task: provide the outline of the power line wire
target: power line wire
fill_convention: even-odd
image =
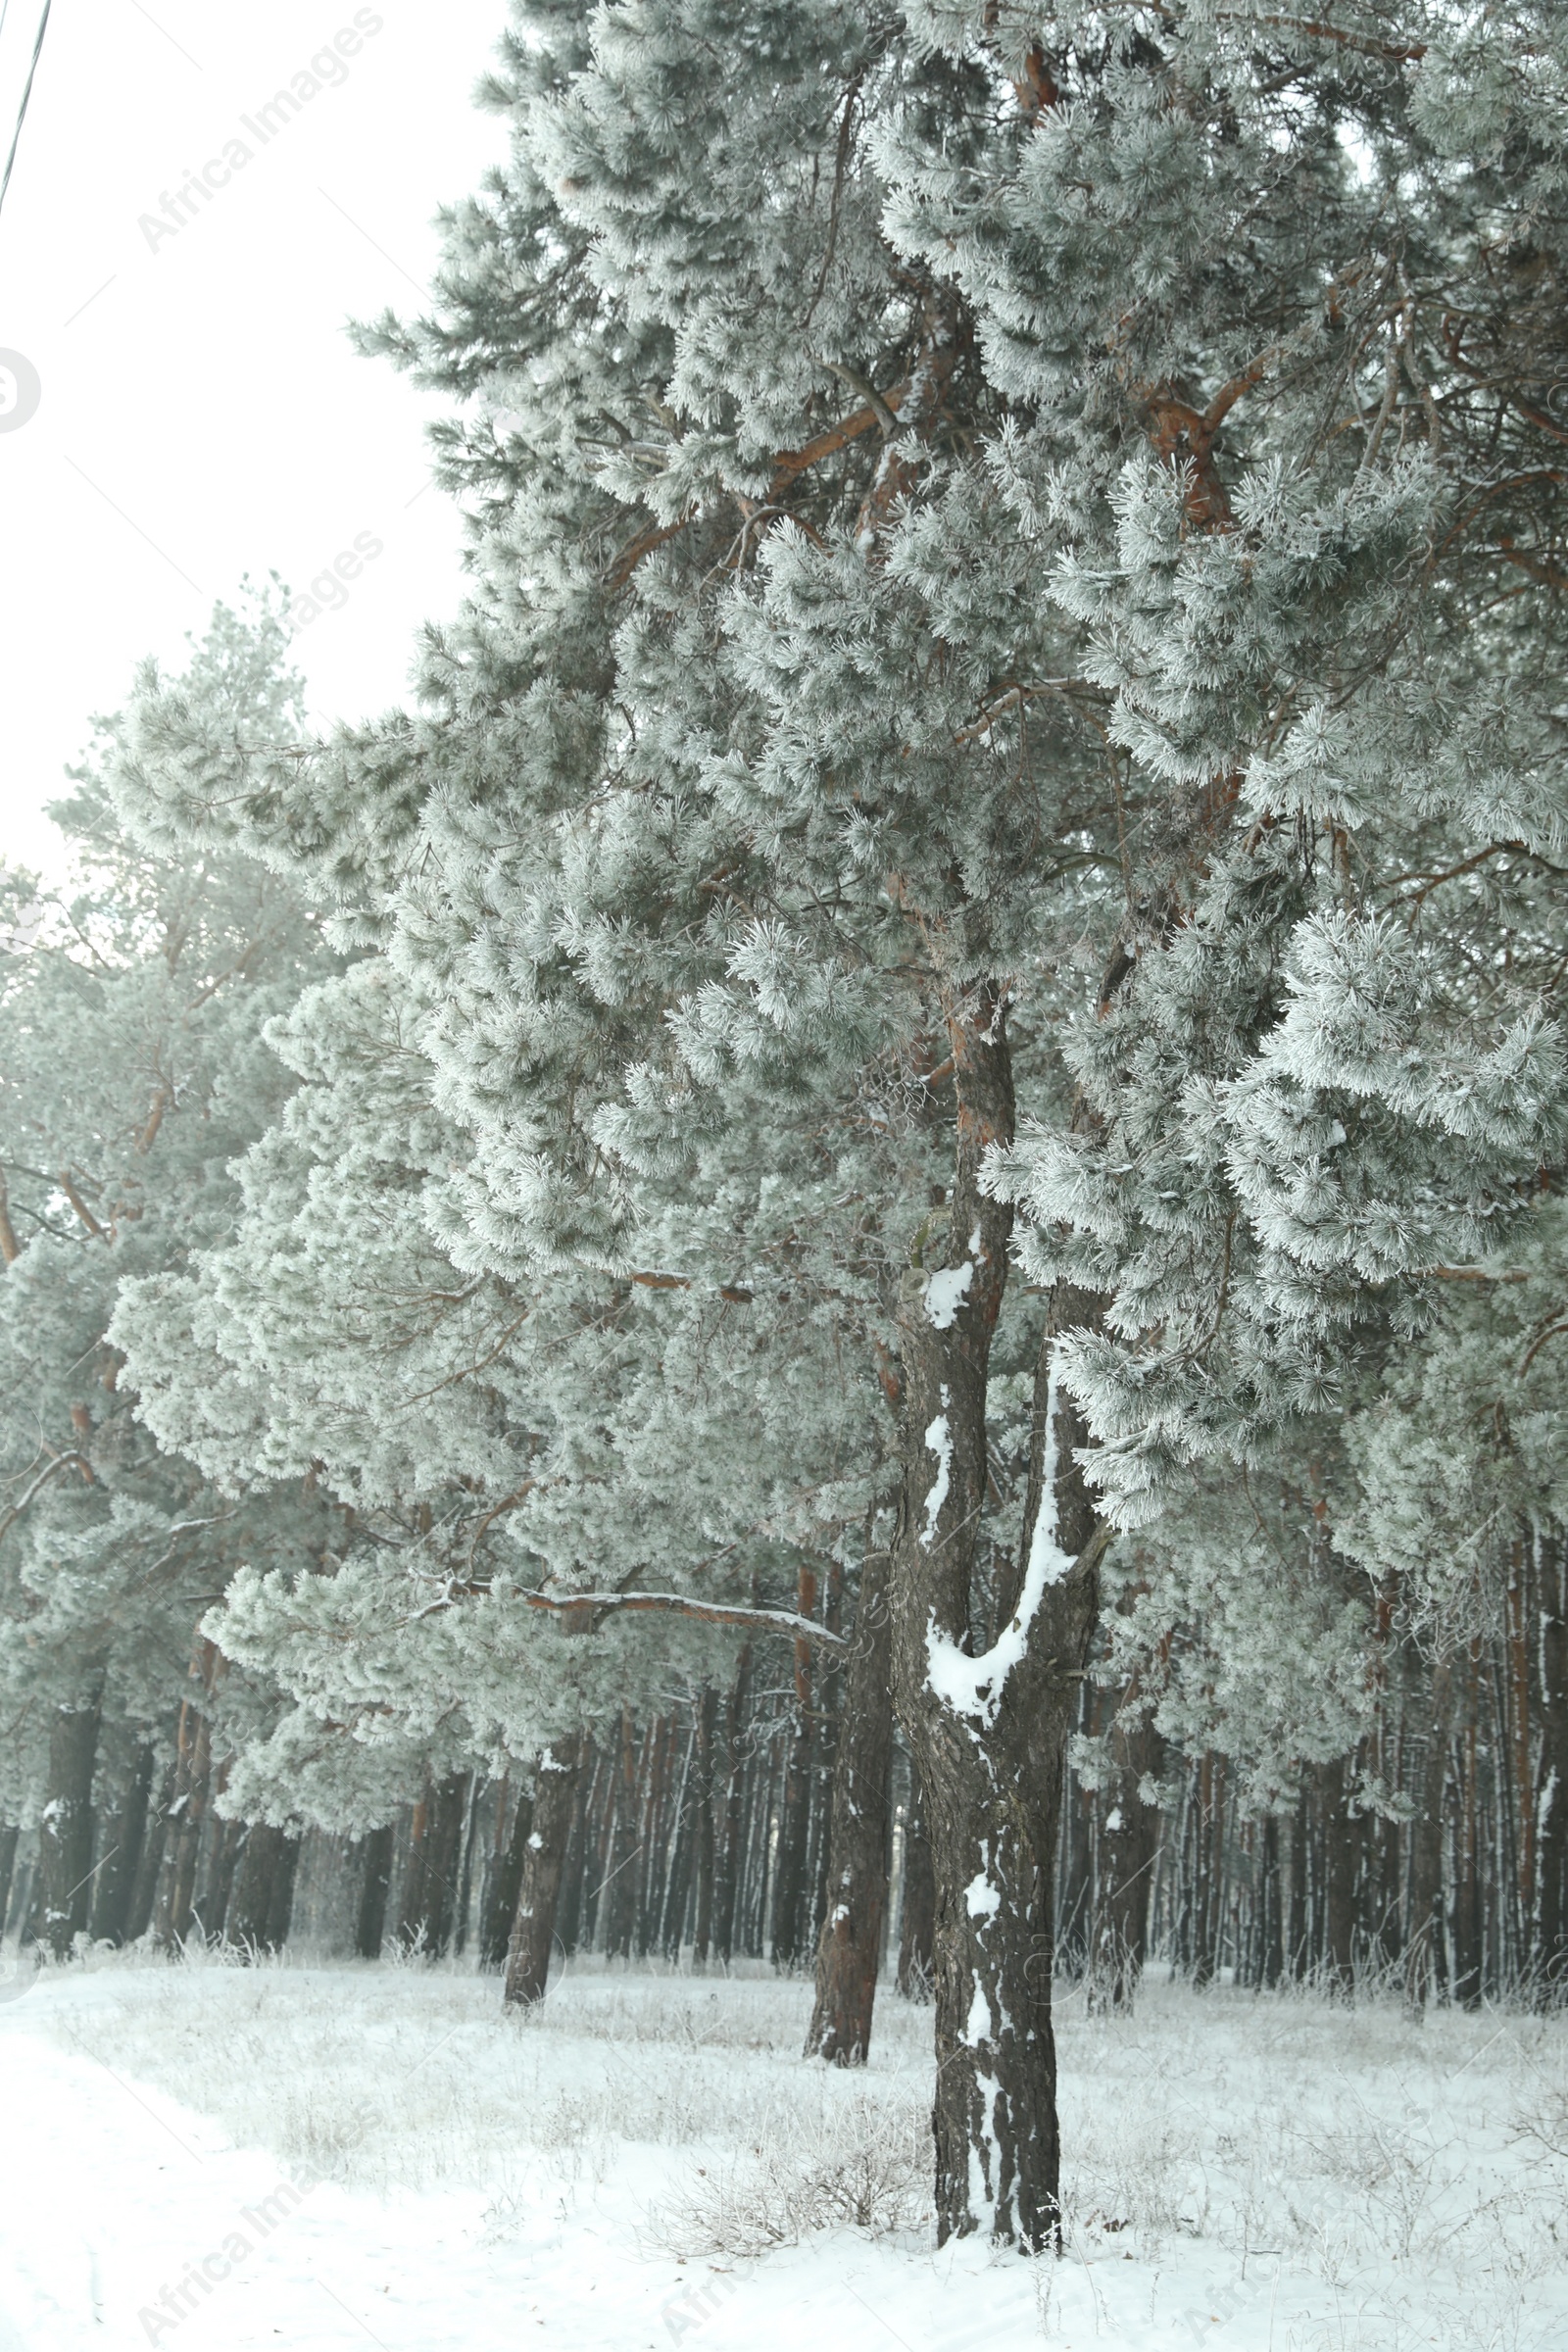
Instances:
[[[22,96],[15,127],[3,174],[0,178],[0,208],[2,208],[9,185],[50,15],[52,0],[44,0],[26,81]],[[5,5],[0,7],[0,27],[3,27],[4,14],[10,0],[5,0]]]

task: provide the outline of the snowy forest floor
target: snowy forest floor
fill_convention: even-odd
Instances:
[[[572,1965],[537,2015],[503,2018],[498,1981],[454,1967],[167,1964],[104,1956],[40,1978],[0,2009],[0,2352],[177,2344],[180,2352],[496,2352],[529,2342],[580,2352],[966,2352],[1047,2344],[1084,2352],[1532,2352],[1568,2343],[1568,2020],[1493,2010],[1407,2023],[1393,2000],[1336,2008],[1315,1997],[1149,1983],[1131,2016],[1096,2017],[1064,1986],[1059,2011],[1069,2246],[1059,2263],[1002,2258],[973,2240],[934,2253],[926,2224],[930,2012],[882,1996],[873,2065],[850,2076],[800,2061],[809,1986],[758,1974],[719,1980]]]

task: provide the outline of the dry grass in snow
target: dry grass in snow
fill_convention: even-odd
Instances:
[[[911,2281],[911,2314],[894,2328],[884,2300],[863,2344],[959,2345],[930,2298],[928,2137],[930,2014],[883,1994],[872,2066],[846,2076],[799,2060],[808,1988],[761,1976],[715,1980],[574,1967],[533,2017],[504,2018],[496,1981],[450,1969],[142,1964],[98,1960],[28,2000],[26,2027],[155,2087],[293,2171],[385,2199],[460,2194],[472,2200],[475,2242],[526,2252],[544,2228],[609,2237],[642,2261],[706,2263],[733,2279],[773,2280],[768,2301],[825,2260]],[[1131,2016],[1094,2017],[1063,1987],[1058,2022],[1070,2243],[1064,2263],[1004,2267],[1012,2330],[987,2340],[1120,2347],[1256,2346],[1260,2352],[1553,2352],[1568,2341],[1568,2019],[1509,2013],[1436,2014],[1420,2027],[1377,1999],[1348,2010],[1300,1993],[1266,1996],[1150,1983]],[[702,2311],[702,2352],[763,2339],[736,2306]]]

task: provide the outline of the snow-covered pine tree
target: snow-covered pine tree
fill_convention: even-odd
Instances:
[[[86,1926],[119,1938],[131,1895],[132,1845],[148,1834],[148,1772],[166,1749],[175,1712],[194,1725],[188,1668],[201,1610],[244,1561],[307,1558],[325,1539],[324,1511],[294,1484],[241,1508],[218,1495],[189,1459],[164,1454],[141,1425],[109,1328],[121,1285],[136,1275],[174,1267],[224,1231],[237,1200],[226,1166],[278,1109],[290,1081],[261,1041],[265,1025],[330,957],[300,895],[258,862],[232,851],[146,855],[120,828],[102,779],[120,725],[108,720],[56,815],[74,859],[74,880],[61,893],[8,873],[3,990],[6,1047],[0,1066],[0,1159],[4,1172],[0,1343],[6,1491],[0,1533],[5,1812],[40,1822],[44,1933],[58,1953]],[[192,704],[215,717],[279,734],[299,716],[276,614],[265,597],[251,612],[219,611],[187,672]],[[109,1769],[98,1782],[128,1785],[126,1833],[102,1822],[95,1869],[92,1801],[101,1749]],[[163,1927],[179,1937],[189,1925],[196,1846],[188,1838]],[[109,1873],[113,1899],[93,1901],[98,1873]],[[190,1795],[184,1832],[206,1791]]]
[[[1111,1527],[1155,1506],[1171,1465],[1249,1447],[1280,1416],[1322,1399],[1333,1348],[1417,1312],[1429,1276],[1486,1241],[1557,1132],[1559,1056],[1521,974],[1419,911],[1468,876],[1528,903],[1557,843],[1557,692],[1542,655],[1557,571],[1557,429],[1539,393],[1554,367],[1562,31],[1543,5],[1476,21],[1422,4],[1292,18],[1258,7],[840,7],[645,0],[613,12],[522,7],[491,94],[515,128],[511,167],[452,219],[437,319],[378,339],[427,379],[485,405],[446,433],[446,470],[476,513],[472,603],[425,658],[421,710],[281,759],[148,687],[122,787],[148,819],[221,828],[331,881],[409,994],[437,1106],[470,1146],[431,1212],[455,1260],[837,1297],[897,1399],[902,1484],[891,1595],[898,1702],[920,1768],[937,1869],[938,2229],[1050,2244],[1059,2218],[1048,1902],[1061,1772]],[[989,1525],[986,1424],[1016,1200],[1048,1304],[1021,1530]],[[761,1165],[789,1250],[732,1250],[708,1205]]]
[[[825,1643],[829,1629],[798,1622],[787,1604],[808,1565],[817,1586],[855,1558],[881,1453],[868,1392],[845,1384],[825,1327],[731,1284],[718,1296],[664,1271],[624,1278],[478,1257],[458,1227],[463,1264],[442,1244],[446,1191],[473,1143],[431,1105],[433,1072],[415,1045],[418,1026],[384,958],[368,957],[310,993],[268,1033],[300,1081],[279,1121],[237,1168],[244,1201],[232,1234],[181,1269],[125,1286],[114,1327],[149,1427],[229,1492],[253,1492],[270,1479],[317,1478],[345,1513],[331,1558],[304,1575],[241,1575],[204,1626],[220,1650],[289,1692],[294,1708],[267,1738],[240,1746],[224,1801],[271,1821],[303,1818],[358,1834],[385,1820],[418,1775],[504,1769],[525,1787],[545,1756],[718,1671],[739,1635],[771,1632]],[[746,1199],[736,1186],[708,1210],[734,1249]],[[765,1248],[766,1203],[753,1207],[749,1248]]]

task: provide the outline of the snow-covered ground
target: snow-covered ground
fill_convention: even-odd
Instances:
[[[934,2253],[925,2225],[929,2014],[884,1998],[873,2066],[850,2077],[800,2062],[808,1988],[762,1977],[719,1981],[574,1968],[534,2018],[503,2019],[497,1981],[442,1968],[182,1965],[101,1959],[41,1978],[0,2010],[0,2352],[173,2345],[181,2352],[510,2352],[532,2343],[579,2352],[976,2352],[1044,2345],[1127,2351],[1561,2352],[1568,2335],[1568,2021],[1498,2012],[1405,2022],[1393,2002],[1335,2009],[1316,1999],[1150,1984],[1132,2017],[1093,2018],[1066,1992],[1060,2029],[1071,2234],[1064,2260],[1030,2264],[970,2242]]]

